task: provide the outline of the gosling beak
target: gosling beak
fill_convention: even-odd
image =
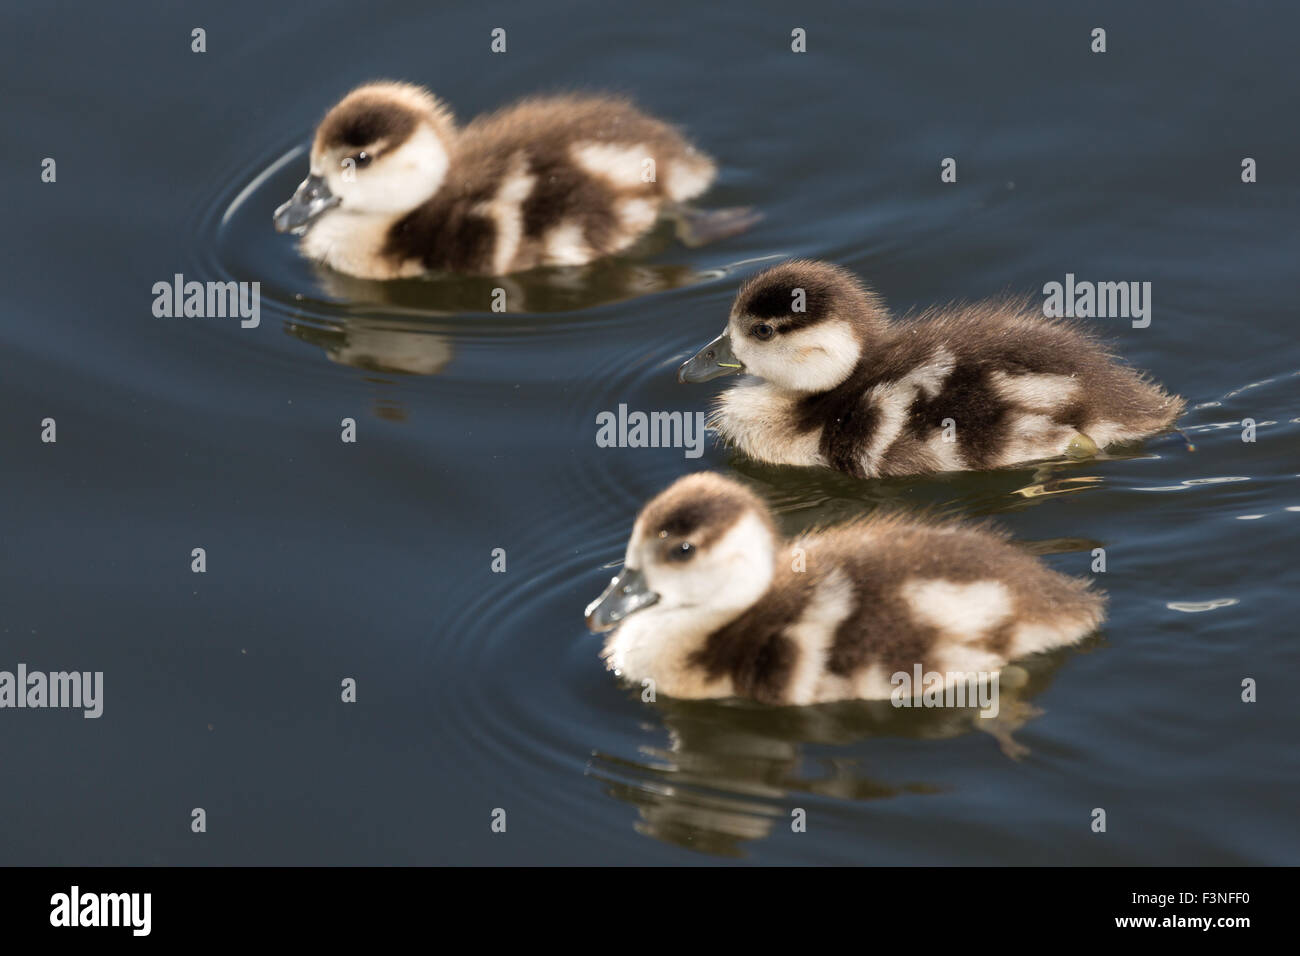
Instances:
[[[332,195],[324,178],[312,173],[298,186],[292,198],[274,211],[274,223],[276,231],[281,233],[288,232],[298,236],[305,233],[310,223],[326,211],[340,203],[340,198]]]
[[[656,603],[660,596],[649,589],[643,574],[640,570],[624,567],[621,573],[613,579],[603,593],[585,609],[586,623],[590,630],[597,633],[610,630],[632,613]]]
[[[712,341],[679,368],[677,376],[679,382],[692,384],[705,382],[715,378],[744,371],[744,365],[734,355],[728,331],[724,333]]]

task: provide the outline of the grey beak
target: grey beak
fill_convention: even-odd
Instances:
[[[679,382],[693,384],[705,382],[715,378],[744,371],[744,365],[735,357],[728,331],[724,333],[712,341],[679,368],[677,376]]]
[[[305,233],[310,223],[329,209],[339,204],[341,200],[337,197],[332,195],[324,178],[312,173],[297,188],[292,198],[274,211],[274,223],[276,231],[281,233],[288,232],[298,236]]]
[[[650,590],[641,571],[624,567],[621,573],[613,579],[603,593],[585,609],[587,627],[594,632],[603,632],[613,628],[629,615],[659,601],[659,595]]]

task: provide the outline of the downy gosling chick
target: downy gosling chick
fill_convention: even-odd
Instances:
[[[875,515],[835,528],[780,541],[765,503],[743,485],[707,471],[683,477],[648,503],[635,520],[622,571],[585,613],[593,631],[613,630],[601,654],[611,671],[636,684],[653,679],[657,693],[680,698],[744,697],[771,704],[803,705],[847,699],[888,699],[894,689],[891,676],[915,670],[948,676],[997,673],[1013,659],[1076,642],[1094,630],[1103,618],[1104,597],[1090,590],[1090,582],[1058,574],[996,532],[980,526]]]
[[[750,278],[738,291],[725,332],[680,367],[678,381],[693,383],[744,371],[759,378],[726,390],[717,401],[711,423],[725,440],[752,458],[766,463],[829,467],[859,477],[897,476],[1003,467],[1062,456],[1085,458],[1110,445],[1141,439],[1171,428],[1185,403],[1121,363],[1079,325],[1046,319],[1025,300],[1002,300],[932,309],[896,323],[879,297],[847,270],[827,263],[795,259]]]
[[[716,166],[673,127],[643,113],[626,100],[610,96],[574,95],[531,98],[458,128],[450,110],[426,89],[404,83],[380,82],[356,88],[328,112],[316,130],[310,154],[310,174],[274,216],[276,230],[300,235],[303,254],[345,274],[372,279],[407,277],[431,271],[502,275],[542,265],[581,265],[626,248],[653,228],[661,213],[676,212],[691,226],[684,202],[702,194],[715,178]],[[694,211],[700,241],[740,231],[757,217],[749,210],[719,210],[715,218]]]

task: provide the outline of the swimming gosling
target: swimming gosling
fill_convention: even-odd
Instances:
[[[1046,319],[1025,300],[998,300],[932,309],[896,322],[878,296],[848,270],[823,262],[793,260],[767,270],[741,285],[724,333],[679,368],[678,381],[693,383],[744,371],[759,379],[734,386],[718,398],[711,422],[723,439],[753,459],[774,464],[829,467],[862,478],[997,468],[1064,456],[1085,458],[1110,445],[1146,438],[1171,428],[1185,404],[1122,363],[1078,324]]]
[[[632,683],[653,680],[656,692],[679,698],[745,697],[768,704],[803,705],[847,699],[888,699],[895,688],[892,675],[913,673],[914,666],[943,675],[995,674],[1011,660],[1079,641],[1102,622],[1104,599],[1084,580],[1063,576],[987,527],[875,515],[832,529],[780,541],[765,503],[743,485],[707,471],[683,477],[649,502],[635,520],[622,571],[586,610],[587,625],[595,632],[613,629],[601,653],[609,669]]]
[[[300,252],[340,272],[368,279],[394,279],[433,271],[502,275],[545,265],[580,265],[625,249],[651,230],[662,213],[676,213],[684,238],[703,241],[740,231],[758,218],[748,209],[701,213],[680,205],[704,193],[716,176],[716,165],[670,125],[645,114],[622,97],[573,95],[530,98],[459,128],[449,108],[426,89],[404,83],[378,82],[353,90],[328,112],[316,130],[310,154],[310,174],[273,216],[277,231],[301,235]]]

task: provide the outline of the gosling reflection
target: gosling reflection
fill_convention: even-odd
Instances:
[[[324,293],[341,301],[362,305],[379,305],[429,316],[446,316],[470,313],[544,313],[577,311],[697,284],[723,275],[722,271],[702,271],[682,265],[656,265],[617,259],[575,267],[538,269],[510,276],[486,277],[447,275],[380,282],[351,277],[317,265],[316,274]]]
[[[326,294],[349,303],[348,310],[379,306],[383,314],[347,314],[331,309],[328,317],[287,323],[287,332],[319,348],[334,362],[373,372],[426,376],[442,374],[455,355],[448,324],[432,325],[428,320],[471,313],[471,320],[489,313],[544,313],[574,311],[700,283],[722,274],[673,265],[649,265],[613,260],[573,268],[536,270],[518,276],[490,278],[447,276],[400,281],[376,282],[350,277],[319,266],[316,273]],[[400,410],[387,407],[380,412],[384,418],[401,417]]]
[[[900,505],[910,509],[927,508],[940,515],[982,516],[1013,512],[1032,507],[1057,496],[1104,488],[1104,477],[1085,473],[1104,461],[1152,457],[1136,453],[1126,456],[1110,453],[1085,462],[1045,462],[1028,469],[1009,469],[993,472],[961,472],[943,473],[917,479],[879,479],[867,482],[826,469],[809,469],[762,464],[738,455],[728,463],[743,480],[771,503],[778,515],[797,515],[804,525],[811,519],[826,523],[848,519],[860,514],[865,506]]]
[[[989,735],[1008,759],[1023,759],[1030,751],[1012,735],[1043,712],[1030,701],[1048,687],[1056,671],[1072,651],[1062,650],[1010,665],[1001,672],[997,717],[981,717],[978,708],[897,708],[887,701],[850,701],[806,707],[767,707],[743,701],[689,701],[661,698],[652,706],[668,731],[668,746],[643,746],[640,762],[596,752],[587,771],[604,784],[606,793],[638,808],[637,832],[670,844],[708,854],[736,858],[746,856],[747,845],[791,828],[800,795],[809,794],[849,801],[885,800],[901,796],[944,792],[937,783],[896,779],[877,761],[871,761],[866,743],[875,738],[952,739],[980,731]],[[832,757],[804,755],[806,745],[832,745],[857,751]],[[1094,636],[1074,653],[1101,640]]]
[[[349,318],[322,325],[288,323],[287,330],[297,338],[321,348],[331,361],[370,371],[399,374],[429,376],[441,373],[450,362],[454,354],[453,346],[447,336],[416,324],[358,318]]]

